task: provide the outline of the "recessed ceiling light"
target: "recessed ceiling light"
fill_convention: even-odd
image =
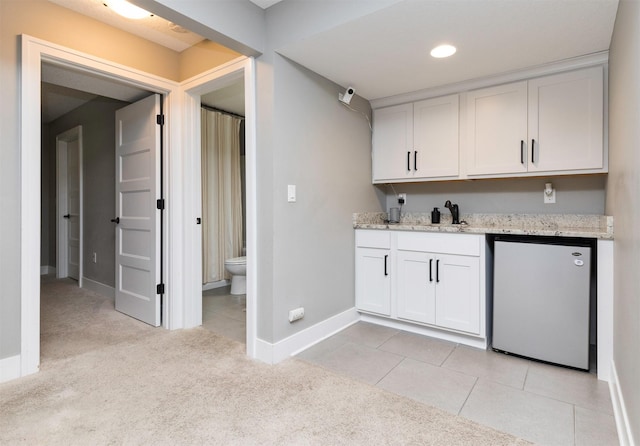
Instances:
[[[126,18],[133,19],[140,19],[152,16],[152,14],[147,11],[124,0],[109,0],[102,3],[106,6],[110,8],[115,12],[120,15]]]
[[[452,55],[457,51],[456,47],[447,44],[443,44],[436,47],[431,50],[431,56],[435,58],[444,58],[448,57]]]

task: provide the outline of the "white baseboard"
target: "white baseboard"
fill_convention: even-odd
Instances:
[[[115,288],[87,278],[83,276],[82,281],[82,288],[84,288],[110,298],[115,299]]]
[[[219,288],[230,285],[230,281],[226,280],[222,280],[220,281],[212,282],[203,284],[202,289],[204,291]]]
[[[0,359],[0,383],[16,379],[21,377],[21,355],[17,355],[11,357]]]
[[[40,266],[40,275],[55,274],[56,272],[56,267],[51,266],[47,265],[43,265],[45,266]]]
[[[611,365],[611,371],[609,383],[611,397],[620,445],[625,446],[631,446],[636,444],[634,440],[625,404],[623,395],[621,391],[615,361],[612,360]]]
[[[269,364],[275,364],[296,354],[316,344],[355,323],[361,318],[359,314],[354,307],[330,318],[318,323],[274,344],[272,344],[260,339],[256,339],[256,346],[255,350],[257,359]]]
[[[459,333],[422,326],[412,324],[383,317],[378,317],[363,313],[360,318],[361,321],[405,331],[448,341],[462,344],[481,349],[486,349],[488,346],[487,338],[483,338],[470,336]]]

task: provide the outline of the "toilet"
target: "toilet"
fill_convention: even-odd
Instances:
[[[225,268],[232,276],[230,293],[233,295],[239,295],[246,294],[246,256],[242,256],[240,257],[232,258],[225,260]]]

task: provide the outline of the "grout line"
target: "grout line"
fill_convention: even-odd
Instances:
[[[458,343],[454,346],[446,357],[439,366],[441,369],[444,364],[458,347],[459,347],[460,344]]]
[[[576,407],[574,403],[573,408],[573,442],[574,446],[576,445],[576,437],[577,429],[576,422],[577,424],[576,417]]]
[[[477,377],[476,378],[473,385],[464,401],[460,407],[460,408],[457,413],[457,416],[460,416],[462,410],[466,404],[471,394],[475,388],[480,379],[481,378]]]
[[[379,383],[402,363],[407,359],[409,359],[407,357],[400,355],[396,355],[402,357],[402,359],[393,367],[383,376],[376,382],[374,386],[377,387]],[[394,392],[392,393],[396,393],[397,394],[398,393]]]

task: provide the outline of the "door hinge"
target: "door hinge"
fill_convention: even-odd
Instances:
[[[158,294],[163,295],[165,292],[165,286],[162,282],[162,284],[158,284],[156,288],[156,294]]]
[[[158,199],[157,202],[157,209],[160,210],[164,210],[165,208],[165,200],[163,199]]]
[[[165,116],[162,114],[158,114],[157,117],[157,124],[162,126],[163,125],[165,124]]]

